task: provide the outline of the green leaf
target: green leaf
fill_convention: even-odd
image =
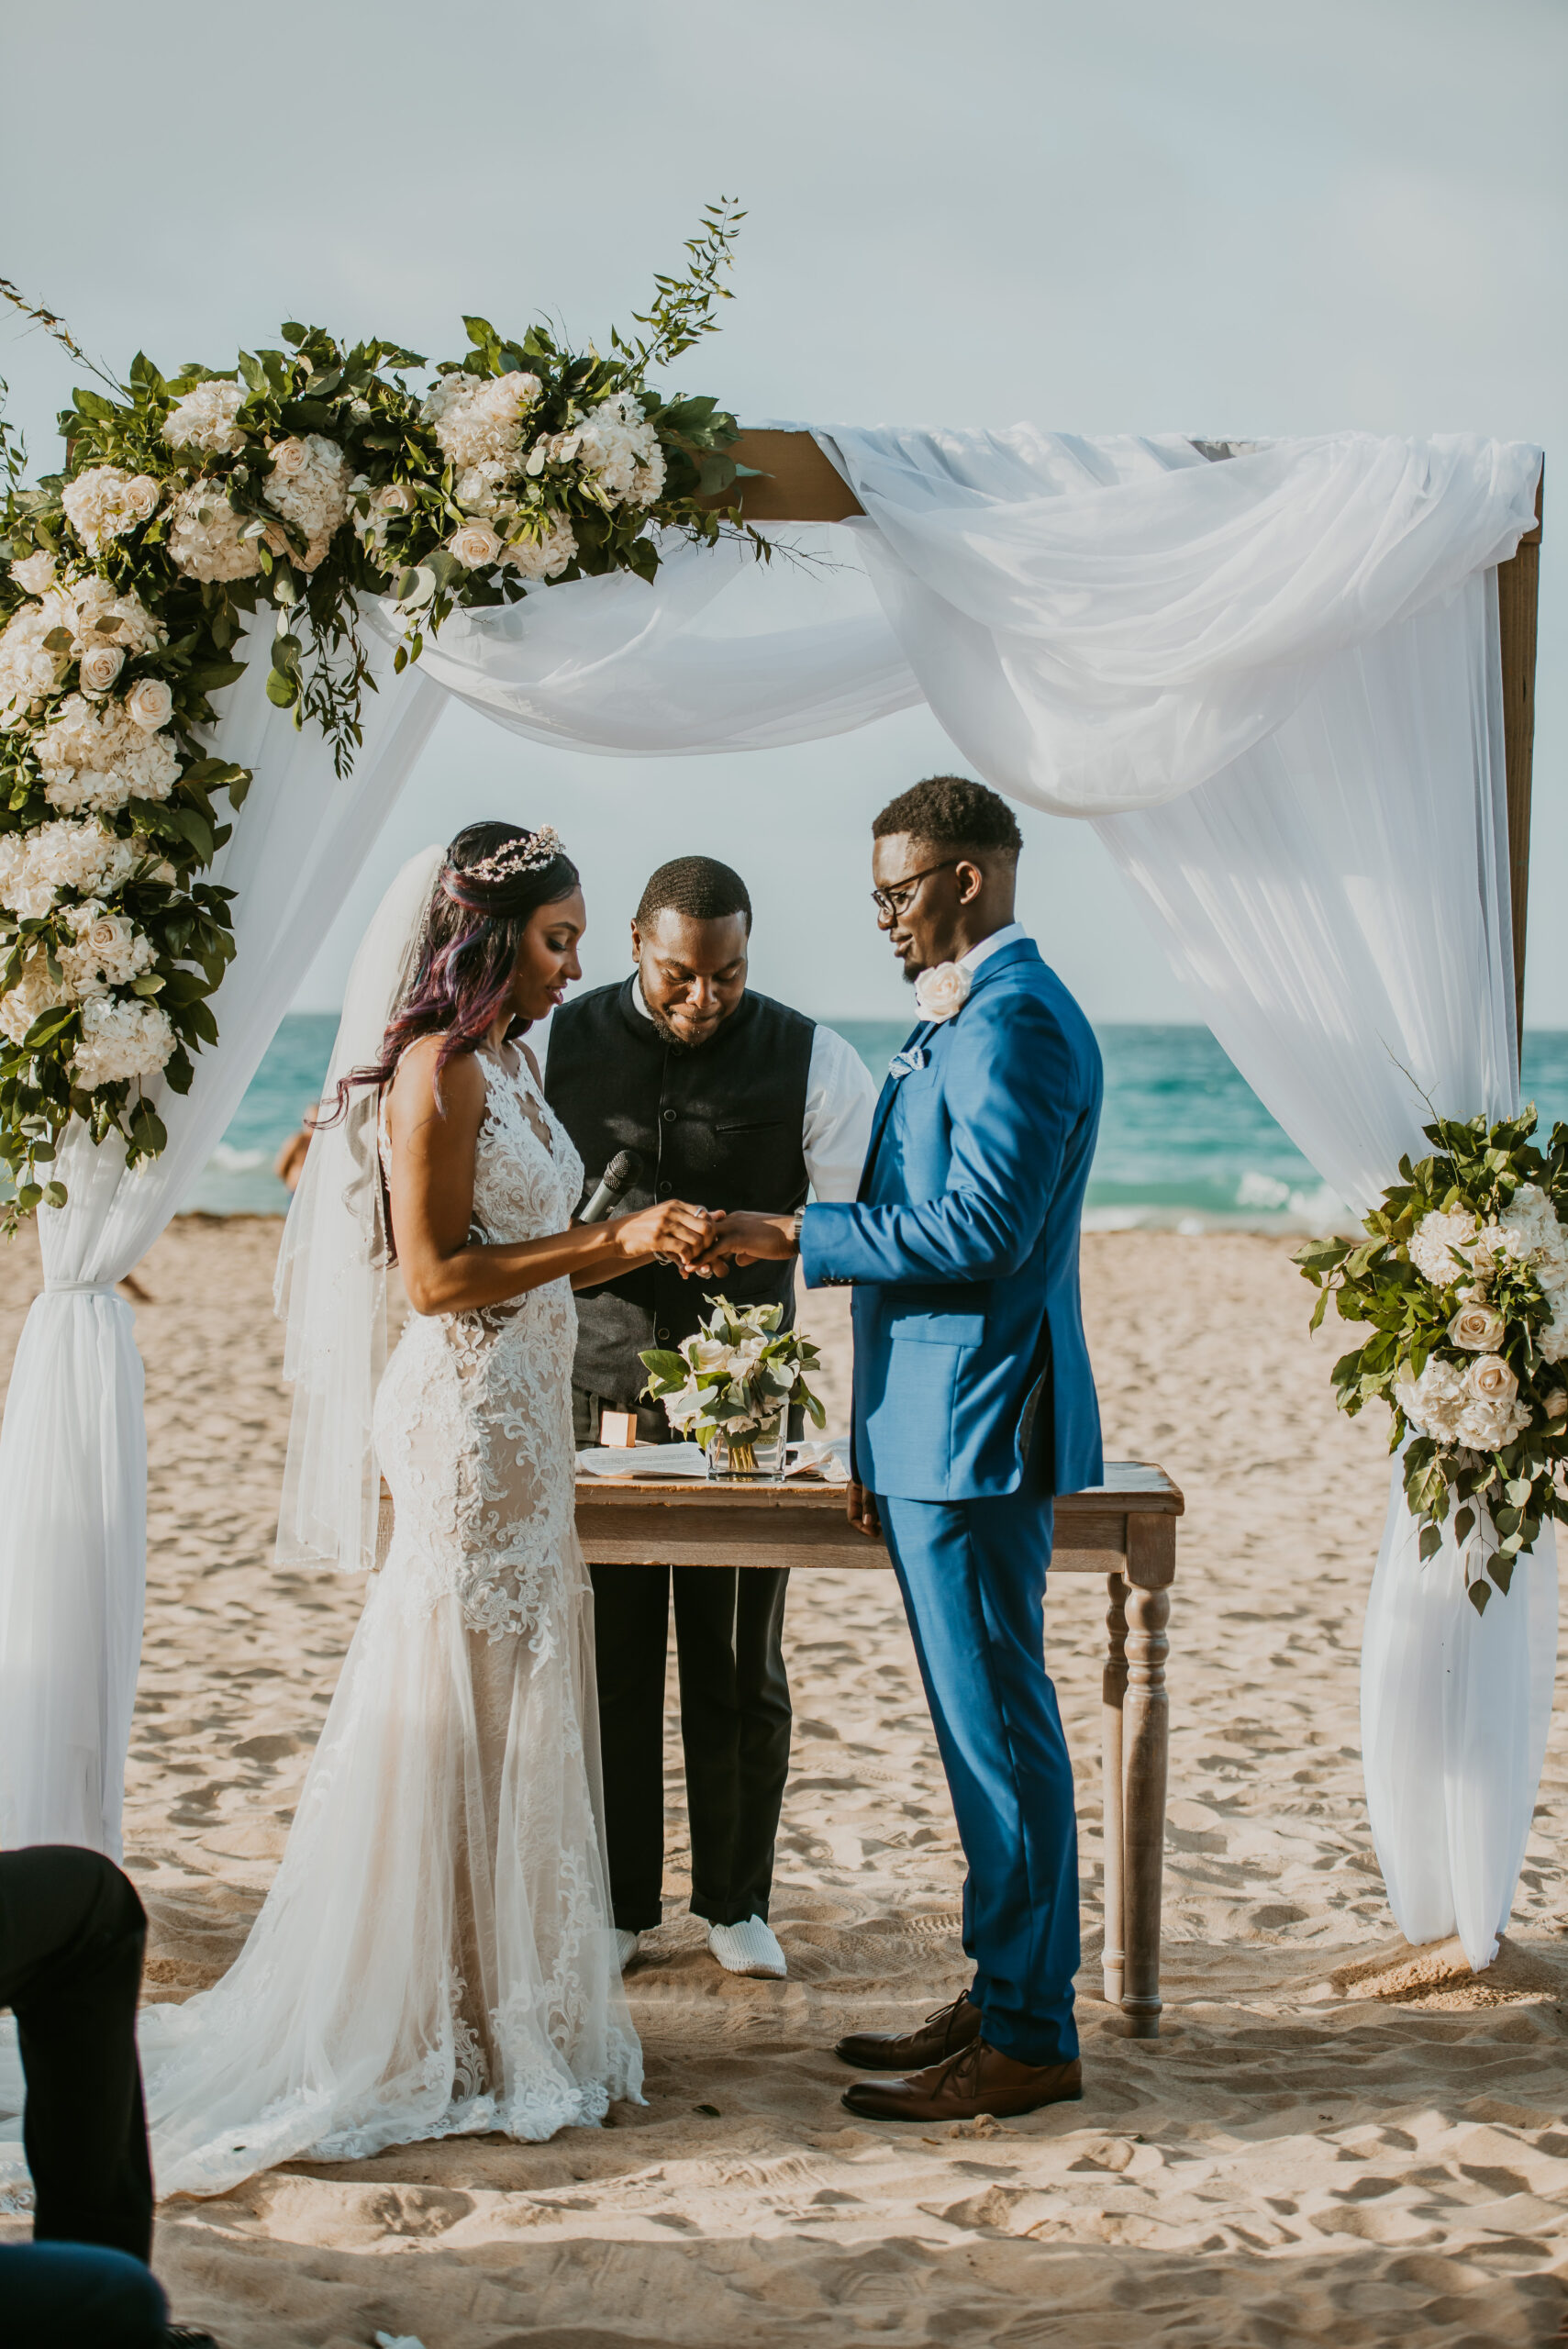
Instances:
[[[1484,1615],[1491,1596],[1491,1591],[1485,1578],[1478,1578],[1466,1586],[1466,1596],[1479,1615]]]
[[[1427,1563],[1440,1551],[1442,1544],[1442,1531],[1440,1526],[1431,1523],[1422,1526],[1418,1544],[1419,1560],[1423,1564]]]
[[[1453,1522],[1453,1531],[1457,1542],[1462,1544],[1467,1541],[1476,1523],[1476,1513],[1473,1508],[1467,1506],[1460,1508],[1456,1514]]]
[[[265,689],[269,701],[283,708],[292,707],[299,699],[301,689],[298,680],[286,673],[274,668],[269,672]]]

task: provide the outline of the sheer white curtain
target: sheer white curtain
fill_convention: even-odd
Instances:
[[[213,744],[218,754],[253,768],[257,778],[213,875],[231,889],[238,951],[216,1004],[221,1041],[198,1056],[192,1091],[159,1100],[170,1146],[151,1165],[128,1173],[117,1149],[95,1149],[79,1130],[69,1138],[58,1169],[71,1194],[65,1209],[39,1214],[46,1288],[31,1307],[17,1350],[0,1432],[0,1842],[70,1842],[119,1854],[124,1769],[139,1653],[145,1567],[146,1464],[142,1377],[131,1309],[114,1290],[169,1220],[231,1118],[317,945],[438,716],[442,696],[426,679],[392,677],[390,654],[378,639],[373,653],[380,692],[366,696],[365,741],[350,778],[338,780],[319,733],[266,701],[266,620],[251,622],[256,651],[244,678],[226,693]]]

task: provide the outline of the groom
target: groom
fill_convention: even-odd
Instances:
[[[854,1474],[849,1514],[866,1534],[884,1533],[902,1590],[966,1858],[962,1940],[975,1971],[970,1987],[913,2033],[851,2035],[837,2052],[855,2067],[902,2076],[855,2083],[842,2101],[859,2115],[924,2122],[1021,2113],[1082,2094],[1072,1987],[1079,1958],[1074,1788],[1053,1687],[1043,1667],[1042,1599],[1052,1545],[1052,1496],[1100,1482],[1099,1412],[1080,1316],[1077,1235],[1102,1099],[1101,1057],[1084,1013],[1013,917],[1019,831],[1006,800],[976,783],[940,776],[917,785],[887,806],[873,825],[877,917],[915,989],[920,1024],[891,1066],[856,1203],[811,1205],[794,1217],[733,1214],[719,1228],[715,1249],[741,1257],[801,1255],[807,1286],[854,1286]]]

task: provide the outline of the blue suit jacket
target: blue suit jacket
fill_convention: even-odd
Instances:
[[[1027,939],[996,950],[975,972],[970,996],[955,1018],[918,1027],[905,1050],[925,1064],[890,1076],[879,1102],[858,1203],[808,1206],[800,1245],[806,1286],[854,1284],[854,1452],[858,1479],[878,1494],[946,1502],[1004,1494],[1018,1488],[1040,1414],[1037,1458],[1045,1490],[1063,1493],[1100,1483],[1103,1474],[1098,1406],[1083,1329],[1079,1290],[1079,1223],[1102,1104],[1102,1066],[1095,1038],[1076,1002]]]

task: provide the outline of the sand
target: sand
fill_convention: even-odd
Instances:
[[[774,1916],[792,1969],[784,1986],[724,1976],[684,1909],[684,1817],[673,1750],[668,1919],[628,1980],[649,2064],[649,2103],[538,2148],[490,2138],[410,2147],[358,2165],[291,2165],[218,2201],[163,2205],[156,2258],[179,2313],[233,2349],[349,2349],[384,2331],[439,2349],[621,2349],[621,2344],[1059,2343],[1528,2343],[1558,2338],[1567,2198],[1568,1737],[1558,1719],[1513,1925],[1499,1965],[1474,1979],[1453,1946],[1413,1953],[1393,1929],[1369,1841],[1358,1754],[1357,1651],[1364,1591],[1385,1492],[1383,1427],[1337,1419],[1326,1387],[1334,1339],[1305,1337],[1308,1293],[1273,1241],[1124,1234],[1088,1242],[1085,1297],[1111,1455],[1160,1460],[1188,1495],[1172,1625],[1172,1769],[1162,2040],[1132,2043],[1099,1997],[1098,1584],[1064,1576],[1048,1598],[1047,1642],[1080,1773],[1085,2100],[1014,2122],[920,2131],[852,2121],[829,2044],[847,2027],[908,2023],[960,1987],[959,1850],[891,1575],[832,1570],[795,1577],[787,1631],[797,1735],[782,1831]],[[127,1810],[128,1864],[150,1911],[150,1985],[176,1997],[214,1980],[234,1955],[268,1883],[360,1600],[357,1584],[276,1575],[268,1563],[286,1413],[270,1290],[275,1222],[180,1220],[141,1267],[151,1462],[150,1606]],[[8,1353],[38,1267],[30,1241],[0,1257],[0,1338]],[[811,1301],[840,1411],[848,1380],[843,1298]]]

